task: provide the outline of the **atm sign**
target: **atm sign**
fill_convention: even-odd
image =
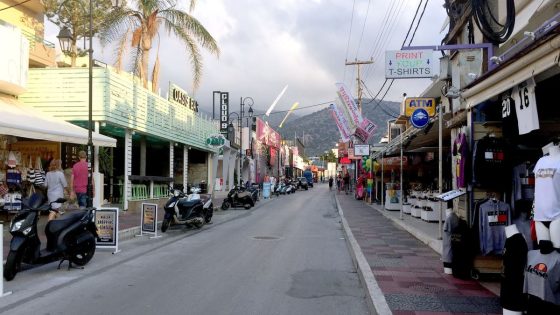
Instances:
[[[405,98],[405,114],[407,117],[411,117],[413,113],[416,109],[421,108],[425,109],[430,117],[433,117],[435,114],[435,110],[436,102],[434,98]]]

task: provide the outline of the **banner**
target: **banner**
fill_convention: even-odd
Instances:
[[[353,98],[343,83],[336,83],[338,98],[341,102],[336,102],[336,106],[341,113],[344,113],[348,120],[348,127],[352,134],[362,142],[367,142],[372,135],[376,128],[375,124],[366,118],[363,118]]]
[[[114,254],[115,253],[119,252],[118,247],[118,228],[119,224],[118,215],[118,208],[98,208],[95,212],[95,223],[97,228],[98,236],[96,240],[96,248],[115,248]]]
[[[281,141],[281,137],[279,133],[274,130],[266,123],[257,117],[256,122],[256,136],[258,141],[268,146],[271,146],[276,148],[280,147]]]
[[[330,107],[330,111],[333,118],[338,128],[342,140],[346,142],[350,140],[350,132],[348,129],[348,124],[342,122],[345,121],[345,117],[341,115],[340,111],[338,111],[337,106],[331,103]]]

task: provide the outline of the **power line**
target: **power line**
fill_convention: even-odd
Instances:
[[[355,1],[357,0],[354,0],[352,10],[351,20],[350,27],[347,44],[346,55],[346,60],[348,59],[348,55],[350,42],[352,30],[353,20],[354,15]],[[343,76],[345,82],[346,70],[346,65],[344,68],[344,74]]]
[[[427,5],[429,1],[430,0],[426,0],[426,1],[423,8],[422,12],[419,18],[418,22],[411,38],[408,45],[410,46],[415,36],[417,30],[419,26],[426,9]]]
[[[357,60],[359,52],[363,38],[363,36],[366,26],[369,13],[369,11],[371,0],[368,0],[368,4],[366,12],[366,15],[364,21],[361,35],[356,53],[356,60]]]

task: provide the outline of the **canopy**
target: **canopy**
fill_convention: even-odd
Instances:
[[[88,140],[88,130],[51,116],[24,104],[13,98],[0,96],[0,134],[10,135],[34,139],[39,139],[60,142],[80,144],[87,144]],[[93,142],[95,146],[116,147],[116,140],[112,138],[94,132],[92,136]]]

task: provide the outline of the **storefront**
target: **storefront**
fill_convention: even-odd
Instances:
[[[96,132],[117,138],[117,147],[107,154],[110,162],[107,169],[100,169],[105,178],[100,178],[95,182],[103,182],[105,197],[110,203],[120,205],[125,209],[139,210],[140,201],[149,200],[162,203],[167,197],[170,184],[186,190],[190,186],[214,187],[215,176],[213,172],[217,150],[210,147],[206,143],[208,136],[219,132],[215,123],[208,117],[197,112],[197,106],[191,106],[194,102],[184,91],[178,91],[185,94],[180,100],[191,100],[187,103],[165,98],[146,90],[131,76],[125,73],[117,73],[107,66],[95,66],[93,70],[93,118]],[[28,80],[30,87],[27,92],[20,96],[20,100],[29,106],[79,126],[87,126],[88,103],[87,99],[88,71],[83,68],[51,68],[47,69],[31,69]],[[175,85],[170,85],[170,95],[177,95],[178,89]]]

